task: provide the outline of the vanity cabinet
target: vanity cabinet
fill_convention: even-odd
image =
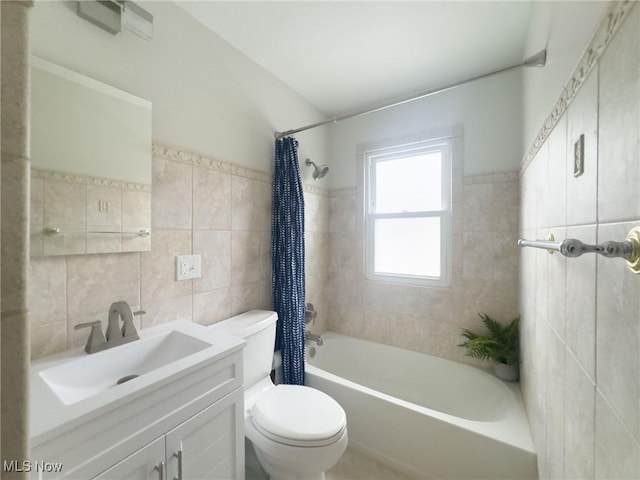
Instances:
[[[214,357],[207,363],[191,370],[174,375],[148,389],[142,394],[134,393],[121,402],[112,402],[99,409],[88,411],[73,421],[61,423],[59,427],[32,439],[32,459],[62,463],[62,473],[30,471],[29,480],[78,479],[113,480],[244,479],[244,423],[243,363],[242,340],[233,339],[234,346]],[[67,409],[76,411],[84,406],[80,403]],[[34,394],[46,394],[45,389],[38,387]],[[162,472],[157,467],[163,462]]]
[[[161,476],[159,469],[164,468],[165,450],[165,443],[164,438],[159,438],[115,465],[92,480],[153,480],[167,478]],[[162,474],[165,475],[163,469]]]
[[[195,479],[241,479],[244,475],[244,440],[238,443],[237,438],[243,438],[242,426],[239,421],[242,417],[243,393],[241,389],[211,406],[134,453],[96,477],[92,480],[153,480],[176,479],[180,480]]]

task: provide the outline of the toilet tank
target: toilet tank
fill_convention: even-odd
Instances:
[[[245,390],[270,374],[273,360],[275,340],[277,313],[272,311],[258,310],[252,310],[217,323],[211,328],[219,329],[229,334],[241,337],[247,342],[245,347],[243,356],[244,370],[244,386]]]

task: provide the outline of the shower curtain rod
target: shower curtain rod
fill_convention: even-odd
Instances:
[[[394,102],[380,105],[370,108],[334,117],[330,119],[301,127],[281,132],[274,132],[275,139],[280,139],[286,136],[329,124],[379,111],[428,97],[457,87],[520,67],[543,67],[546,62],[546,49],[545,49],[526,59],[522,62],[490,72],[479,75],[445,86]]]

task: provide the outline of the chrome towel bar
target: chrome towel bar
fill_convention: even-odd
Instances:
[[[545,249],[550,253],[558,252],[567,257],[578,257],[585,253],[596,253],[609,258],[624,258],[627,262],[630,270],[637,274],[640,274],[640,227],[634,227],[628,234],[625,241],[619,242],[610,241],[595,245],[586,244],[576,239],[568,239],[561,241],[553,241],[555,240],[552,234],[548,235],[544,240],[537,240],[533,241],[522,239],[518,240],[518,247],[529,247]]]
[[[128,235],[143,237],[147,237],[150,236],[150,232],[148,228],[144,228],[134,232],[120,231],[70,231],[66,233],[95,234],[105,234]],[[51,226],[47,226],[42,231],[45,236],[49,237],[53,237],[59,235],[64,235],[64,232],[60,228]]]

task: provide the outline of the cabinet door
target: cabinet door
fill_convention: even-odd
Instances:
[[[159,470],[164,469],[165,451],[165,437],[163,436],[142,448],[96,477],[92,480],[164,480],[164,471]]]
[[[167,477],[171,479],[190,480],[244,479],[244,465],[243,390],[239,389],[201,412],[169,432],[166,437]]]

